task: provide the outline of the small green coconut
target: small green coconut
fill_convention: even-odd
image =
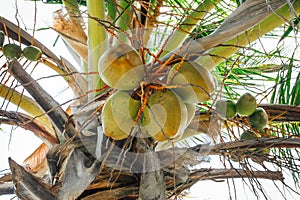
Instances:
[[[0,31],[0,47],[2,47],[4,43],[5,37],[5,35],[3,31]]]
[[[231,100],[219,100],[218,102],[217,100],[216,106],[216,110],[222,117],[227,118],[231,118],[235,116],[236,114],[236,104]]]
[[[250,115],[256,110],[257,106],[256,100],[254,96],[253,96],[249,93],[245,93],[239,98],[236,104],[236,109],[239,114],[243,116],[248,116]]]
[[[250,130],[247,130],[243,132],[240,138],[242,140],[246,140],[253,139],[258,137],[256,133],[254,131]]]
[[[260,130],[266,127],[268,123],[268,116],[265,110],[264,109],[259,107],[259,108],[256,109],[254,113],[249,116],[248,117],[250,124],[252,127],[257,129]]]
[[[15,44],[10,43],[5,45],[4,45],[2,50],[4,55],[10,60],[14,58],[20,58],[22,54],[22,50],[20,46]]]
[[[34,46],[28,46],[23,49],[23,53],[24,57],[28,59],[28,60],[35,61],[39,60],[40,59],[42,55],[42,51],[38,48]]]

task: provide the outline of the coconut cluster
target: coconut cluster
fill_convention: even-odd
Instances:
[[[263,108],[257,107],[256,98],[249,93],[246,93],[241,96],[236,103],[231,100],[219,100],[216,104],[216,110],[222,117],[227,119],[235,117],[238,114],[242,116],[246,116],[248,119],[250,125],[250,129],[246,130],[241,134],[240,139],[245,140],[253,139],[261,137],[265,133],[265,129],[268,124],[268,116],[266,112]],[[269,154],[271,149],[265,148],[251,148],[244,152],[246,156],[252,154]],[[231,160],[239,162],[241,159],[239,155],[232,155]],[[254,161],[256,161],[254,157]]]
[[[250,129],[246,130],[241,134],[240,139],[243,140],[249,139],[253,139],[261,137],[264,135],[264,137],[268,137],[268,134],[266,134],[266,129],[265,129],[268,123],[268,116],[266,112],[263,108],[259,107],[260,108],[256,108],[255,111],[248,116],[248,119],[251,126],[252,130]],[[252,148],[248,150],[247,153],[263,154],[267,155],[270,153],[270,149],[268,148]],[[256,161],[254,157],[254,161]]]
[[[210,99],[210,95],[216,89],[216,82],[214,76],[205,68],[197,63],[185,61],[172,66],[167,75],[165,85],[157,84],[146,81],[144,65],[138,52],[131,46],[127,44],[119,44],[107,50],[99,60],[98,65],[99,73],[102,80],[110,87],[116,89],[116,92],[111,95],[107,100],[102,110],[102,114],[101,118],[103,130],[105,135],[115,140],[121,140],[126,138],[134,133],[139,133],[139,135],[133,135],[139,137],[151,137],[157,141],[164,141],[176,138],[180,138],[186,128],[193,119],[196,109],[196,104]],[[137,127],[140,131],[136,131]]]
[[[263,108],[257,106],[256,100],[254,96],[253,97],[250,93],[246,93],[241,96],[240,97],[236,103],[234,101],[230,100],[221,100],[217,101],[216,106],[216,110],[220,115],[221,116],[227,119],[235,117],[237,113],[238,114],[242,116],[246,116],[247,117],[252,128],[259,130],[263,129],[267,126],[268,122],[268,116],[266,112]]]
[[[42,55],[42,53],[40,49],[34,46],[26,46],[22,51],[22,49],[19,45],[12,43],[10,43],[4,44],[5,39],[5,35],[1,30],[0,33],[0,48],[2,48],[2,51],[6,58],[10,60],[14,58],[20,58],[22,55],[27,59],[31,61],[36,61],[40,59]]]

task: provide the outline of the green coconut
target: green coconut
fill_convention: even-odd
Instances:
[[[3,31],[0,31],[0,47],[2,47],[4,43],[5,39],[5,35]]]
[[[141,129],[144,134],[149,135],[154,139],[158,141],[165,141],[173,138],[180,135],[184,132],[187,122],[188,112],[187,114],[187,109],[184,103],[180,97],[170,90],[156,90],[150,95],[148,100],[147,105],[144,110],[141,122]]]
[[[243,132],[240,137],[241,140],[247,140],[257,138],[258,136],[254,131],[250,130],[247,130]]]
[[[28,59],[28,60],[35,61],[39,60],[40,59],[42,55],[42,51],[38,48],[34,46],[28,46],[23,49],[23,53],[24,57]]]
[[[215,91],[216,85],[216,81],[214,76],[203,66],[195,62],[184,61],[183,63],[178,63],[173,66],[169,72],[167,82],[172,85],[178,85],[178,88],[173,90],[180,95],[184,102],[191,103],[198,103],[210,100],[211,94]]]
[[[144,69],[143,65],[142,60],[138,52],[131,46],[123,43],[113,47],[107,50],[100,58],[98,63],[98,67],[101,79],[109,86],[121,90],[131,90],[139,86],[140,82],[144,79]]]
[[[5,45],[4,45],[2,49],[3,53],[6,57],[6,58],[10,60],[14,58],[20,58],[22,54],[22,50],[20,46],[12,43],[10,43]]]
[[[140,105],[140,101],[133,99],[128,92],[124,91],[118,91],[112,95],[107,101],[104,106],[102,110],[101,119],[102,123],[103,131],[106,136],[111,138],[115,140],[121,140],[127,138],[134,131],[135,125],[134,119],[138,112]]]
[[[231,118],[235,116],[236,114],[236,104],[231,100],[219,100],[218,102],[217,100],[216,107],[216,111],[223,117],[229,119],[227,118]]]
[[[239,98],[236,104],[236,109],[239,114],[243,116],[248,116],[250,115],[256,110],[257,106],[256,100],[254,96],[253,96],[249,93],[245,93]]]
[[[266,112],[263,108],[260,107],[256,109],[254,113],[249,116],[248,117],[250,124],[252,127],[257,129],[260,130],[266,127],[268,123],[268,116]]]

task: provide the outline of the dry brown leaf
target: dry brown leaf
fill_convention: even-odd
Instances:
[[[28,171],[37,175],[38,176],[43,176],[48,169],[47,164],[46,155],[49,149],[47,145],[44,143],[42,143],[32,154],[25,159],[23,163],[24,163],[25,167]]]
[[[53,29],[57,31],[64,39],[76,52],[79,55],[86,61],[87,61],[88,53],[87,42],[87,38],[86,34],[83,30],[81,24],[75,20],[72,20],[72,18],[68,18],[67,15],[62,12],[62,10],[59,10],[55,12],[53,17],[54,21],[53,25]]]

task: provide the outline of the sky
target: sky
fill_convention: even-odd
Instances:
[[[20,164],[21,164],[26,157],[35,150],[35,148],[42,142],[30,132],[19,128],[13,131],[10,127],[1,125],[0,140],[0,170],[4,169],[8,169],[7,158],[11,157]],[[209,181],[202,181],[192,187],[189,194],[185,199],[210,200],[223,200],[230,199],[229,195],[231,192],[232,199],[245,200],[249,200],[256,199],[255,195],[251,192],[251,188],[240,180],[235,180],[234,185],[232,180],[221,182],[222,183],[211,180]],[[1,6],[0,15],[15,22],[16,8],[16,1],[17,3],[18,13],[17,15],[21,24],[25,24],[29,31],[29,33],[32,33],[33,21],[35,13],[35,6],[34,2],[19,0],[0,0]],[[37,38],[49,48],[56,52],[58,55],[62,55],[71,61],[75,66],[76,64],[69,54],[67,52],[61,40],[58,41],[55,47],[54,45],[56,37],[54,32],[48,31],[35,31],[35,37]],[[60,5],[47,5],[37,1],[37,28],[44,28],[49,26],[52,22],[52,12],[60,8]],[[50,80],[46,80],[40,83],[49,89],[49,93],[63,103],[63,97],[67,94],[61,95],[64,90],[55,88],[58,84],[60,89],[64,83],[60,80],[55,80],[53,84],[48,82]],[[266,181],[262,180],[261,183],[269,192],[267,193],[271,199],[276,200],[284,199],[271,181]],[[205,163],[201,164],[201,167],[206,167],[217,166],[222,167],[218,159],[214,159],[209,163]],[[45,69],[37,69],[36,76],[46,76],[52,73],[44,70]],[[287,200],[297,199],[287,193]],[[237,197],[234,196],[234,186],[237,192]],[[10,198],[7,196],[5,197],[0,197],[0,200]],[[280,183],[276,183],[281,189],[282,185]],[[67,92],[68,96],[73,94]],[[2,99],[0,99],[1,104]]]

